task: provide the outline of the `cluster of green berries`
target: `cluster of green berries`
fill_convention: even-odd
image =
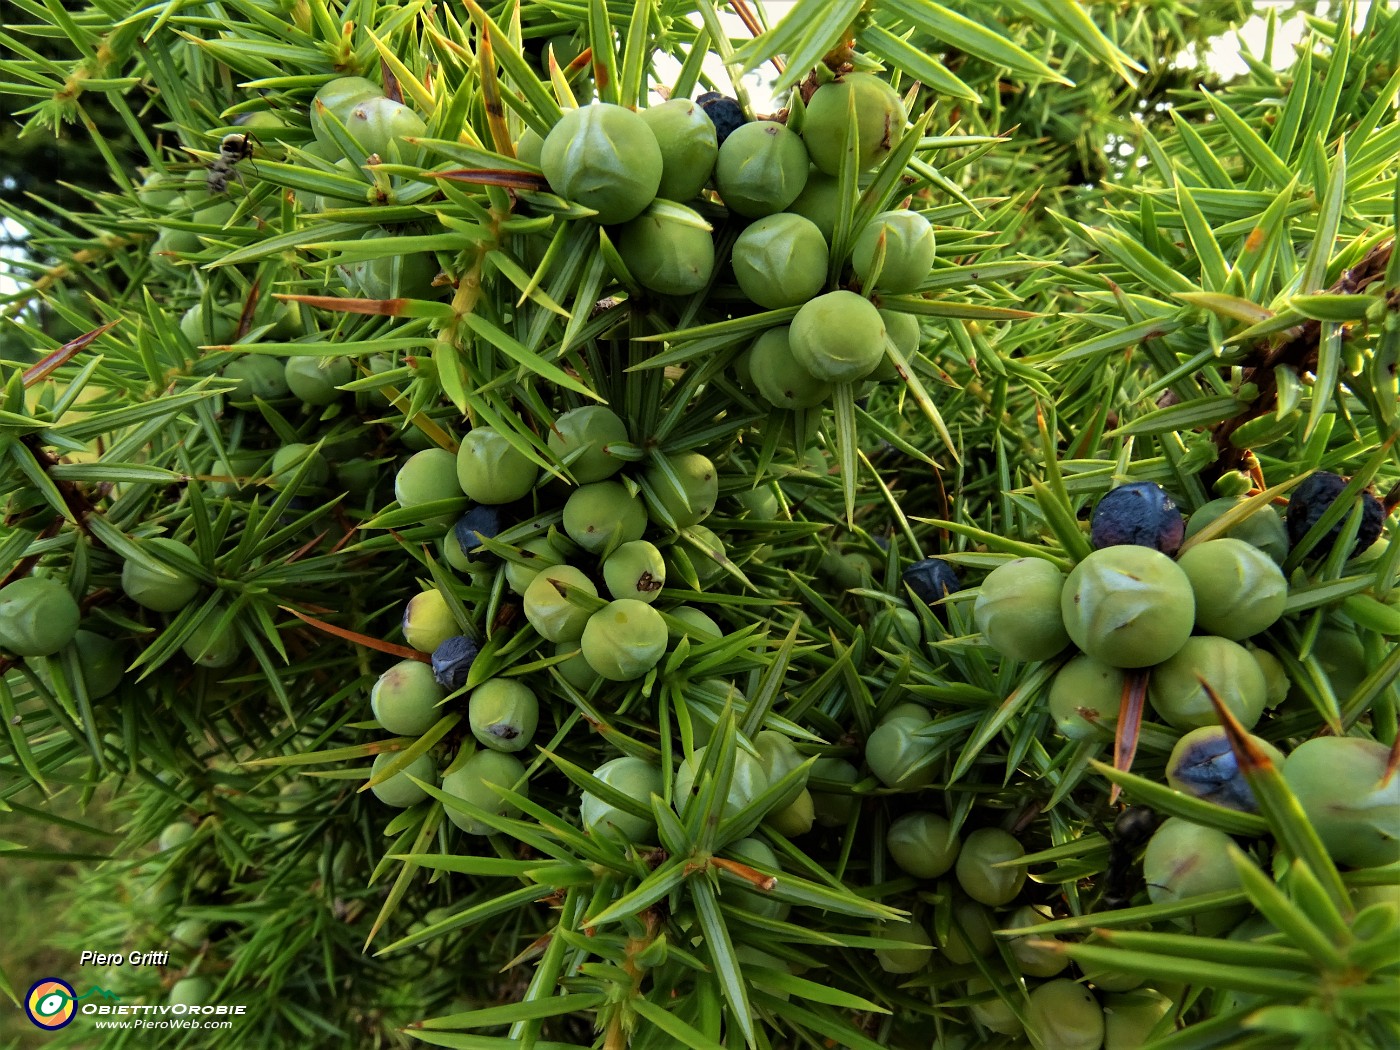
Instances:
[[[952,879],[939,884],[939,895],[949,898],[950,921],[943,923],[919,917],[878,927],[874,935],[900,944],[876,950],[880,966],[891,974],[912,975],[940,965],[977,966],[996,976],[996,983],[984,976],[971,977],[964,987],[971,1013],[986,1029],[1007,1036],[1022,1036],[1029,1029],[1035,1045],[1084,1048],[1136,1046],[1170,1007],[1172,999],[1123,973],[1084,968],[1079,981],[1069,976],[1070,958],[1053,948],[1055,938],[1015,937],[998,950],[995,930],[1032,928],[1050,921],[1048,913],[1025,899],[1026,870],[1016,863],[1026,852],[1015,835],[997,827],[981,827],[960,836],[945,815],[925,809],[906,811],[889,826],[884,845],[900,871],[918,880],[939,880],[951,873]],[[1018,979],[1025,979],[1029,997],[1024,1011],[1016,1011],[994,989],[998,987],[1016,992]],[[1004,968],[1007,955],[1014,966],[1014,975]]]
[[[1159,487],[1149,482],[1118,487],[1102,498],[1092,518],[1093,551],[1066,576],[1050,560],[1020,557],[996,568],[982,583],[973,616],[986,641],[1008,658],[1026,661],[1055,660],[1072,644],[1079,650],[1054,674],[1048,701],[1059,731],[1075,740],[1096,737],[1116,720],[1127,672],[1150,667],[1149,701],[1168,725],[1185,732],[1217,721],[1204,680],[1248,729],[1259,720],[1267,704],[1281,702],[1282,673],[1271,654],[1243,643],[1269,629],[1283,614],[1289,588],[1277,561],[1266,550],[1233,535],[1193,544],[1176,556],[1190,530],[1179,510]],[[1281,528],[1278,516],[1264,511]]]
[[[595,222],[618,227],[615,240],[621,258],[638,285],[661,295],[684,296],[703,291],[715,277],[714,225],[705,214],[721,214],[739,227],[729,258],[729,272],[748,301],[769,310],[799,307],[790,323],[765,330],[734,362],[740,381],[778,408],[811,408],[828,400],[835,384],[892,378],[897,374],[886,353],[887,342],[906,358],[918,349],[921,337],[917,316],[877,306],[871,297],[915,292],[935,261],[935,231],[923,214],[905,209],[880,213],[858,232],[843,263],[862,292],[828,286],[843,144],[854,119],[860,171],[879,163],[904,133],[907,113],[895,90],[870,73],[851,73],[817,88],[806,108],[800,133],[777,121],[757,120],[729,126],[721,142],[714,119],[719,107],[677,98],[637,112],[603,102],[569,110],[543,140],[527,131],[516,150],[523,161],[539,165],[554,192],[594,211]],[[715,213],[714,202],[700,195],[710,185],[726,211]]]
[[[701,609],[669,599],[664,588],[677,571],[703,588],[724,573],[723,541],[703,524],[720,498],[717,468],[705,455],[690,450],[635,463],[625,421],[603,405],[568,410],[555,418],[543,446],[576,485],[559,488],[536,460],[542,455],[486,425],[467,432],[455,454],[436,448],[416,452],[400,469],[394,483],[399,507],[418,509],[424,523],[442,530],[442,554],[448,565],[487,583],[499,573],[537,639],[535,657],[553,666],[564,683],[582,693],[643,678],[656,668],[676,640],[689,635],[691,646],[720,639],[723,629]],[[435,587],[412,597],[403,614],[404,639],[431,661],[405,660],[383,674],[370,697],[375,716],[385,730],[407,738],[420,736],[436,724],[465,686],[478,648],[457,619],[448,598]],[[450,763],[440,783],[444,792],[506,816],[514,812],[491,785],[524,791],[524,766],[515,755],[528,749],[541,719],[552,714],[525,678],[500,677],[477,684],[466,698],[474,744]],[[427,797],[411,778],[439,783],[431,749],[371,789],[392,805],[411,806]],[[603,764],[595,775],[607,783],[626,781],[628,795],[646,800],[660,772],[630,757]],[[782,750],[763,732],[744,754],[730,794],[757,797],[770,781],[756,754]],[[645,837],[647,821],[584,795],[581,810],[586,827],[617,826],[631,838]],[[811,827],[812,803],[800,783],[783,806],[790,827]],[[486,834],[486,824],[449,810],[451,819],[470,833]],[[782,771],[801,765],[785,736]],[[372,776],[399,760],[397,751],[379,755]],[[732,684],[716,681],[718,696],[733,697]],[[678,779],[677,798],[690,789]]]

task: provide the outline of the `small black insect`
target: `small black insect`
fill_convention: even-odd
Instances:
[[[1102,910],[1118,910],[1128,906],[1137,891],[1140,880],[1137,868],[1137,856],[1155,831],[1158,824],[1157,813],[1145,806],[1135,806],[1124,810],[1115,820],[1109,840],[1110,854],[1104,880],[1104,890],[1100,902]]]
[[[239,161],[253,157],[253,138],[249,134],[233,133],[224,137],[220,145],[219,155],[209,168],[207,175],[207,186],[211,193],[223,193],[227,191],[229,179],[236,174],[236,166]]]

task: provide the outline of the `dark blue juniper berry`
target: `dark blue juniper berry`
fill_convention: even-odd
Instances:
[[[470,668],[479,652],[479,645],[470,637],[459,635],[448,638],[432,652],[431,661],[435,681],[443,688],[451,692],[458,690],[466,684]]]
[[[455,537],[463,552],[470,555],[477,551],[481,544],[481,538],[491,539],[498,535],[504,526],[502,508],[496,505],[473,504],[454,526]]]
[[[1258,804],[1251,788],[1240,771],[1237,758],[1223,730],[1218,733],[1202,734],[1201,738],[1180,749],[1180,754],[1174,753],[1168,771],[1169,780],[1179,789],[1198,798],[1232,809],[1245,812],[1257,812]]]
[[[960,579],[951,565],[936,558],[926,558],[913,564],[903,572],[901,580],[925,604],[932,606],[935,614],[946,623],[946,613],[943,607],[937,604],[949,594],[961,589]]]
[[[1182,544],[1185,533],[1185,520],[1176,504],[1156,482],[1132,482],[1111,490],[1098,502],[1091,519],[1091,543],[1095,549],[1121,545],[1139,545],[1154,549],[1173,558]]]
[[[1285,518],[1290,545],[1295,547],[1312,527],[1333,504],[1348,484],[1348,479],[1331,472],[1319,471],[1300,483],[1290,498]],[[1354,557],[1370,547],[1380,536],[1385,516],[1382,504],[1372,493],[1362,491],[1363,515],[1356,542],[1350,556]],[[1343,516],[1318,542],[1309,552],[1310,557],[1325,557],[1333,548],[1342,531],[1347,516]]]
[[[712,91],[703,93],[698,97],[697,102],[715,126],[717,143],[722,146],[729,134],[748,121],[737,100]]]

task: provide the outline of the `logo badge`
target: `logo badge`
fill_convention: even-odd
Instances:
[[[71,985],[59,978],[43,978],[32,985],[24,1001],[25,1011],[30,1021],[39,1028],[51,1031],[60,1029],[70,1024],[76,1014],[76,995]]]

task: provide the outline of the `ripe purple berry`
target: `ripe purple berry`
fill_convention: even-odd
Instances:
[[[1159,485],[1153,482],[1134,482],[1112,489],[1098,502],[1091,520],[1091,542],[1095,549],[1121,545],[1137,545],[1151,548],[1173,558],[1184,540],[1185,521],[1176,504]]]
[[[1331,506],[1346,487],[1349,480],[1332,472],[1318,471],[1299,485],[1290,499],[1285,518],[1290,544],[1295,547],[1313,526]],[[1354,557],[1368,548],[1378,539],[1382,529],[1385,513],[1381,502],[1370,492],[1362,492],[1363,514],[1356,542],[1350,556]],[[1326,557],[1340,536],[1346,517],[1325,534],[1309,552],[1310,557]]]
[[[479,652],[479,646],[474,640],[466,636],[458,635],[447,639],[434,650],[431,657],[434,679],[442,687],[450,692],[455,691],[465,685],[471,665]]]
[[[705,92],[698,97],[696,101],[715,126],[717,144],[722,146],[727,136],[748,120],[737,100],[723,95],[717,92]]]

